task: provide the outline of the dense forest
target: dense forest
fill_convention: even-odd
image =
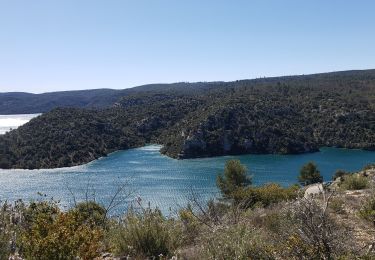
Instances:
[[[257,79],[228,82],[162,84],[136,88],[120,97],[109,106],[104,106],[99,109],[67,108],[56,108],[32,120],[28,123],[0,137],[0,168],[50,168],[76,165],[88,162],[117,150],[141,146],[147,143],[158,143],[164,145],[161,152],[171,157],[180,159],[231,154],[258,153],[269,153],[292,154],[318,151],[319,147],[329,146],[375,150],[375,70],[366,70],[307,75]]]

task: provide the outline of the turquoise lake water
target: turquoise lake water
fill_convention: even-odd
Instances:
[[[38,193],[61,200],[62,206],[69,206],[73,201],[72,192],[78,200],[83,200],[87,196],[107,205],[118,187],[127,182],[126,191],[131,191],[131,196],[118,197],[119,201],[128,201],[116,207],[112,214],[122,213],[130,203],[134,204],[135,198],[141,198],[143,207],[149,205],[153,207],[158,207],[167,215],[174,212],[178,207],[186,205],[192,190],[204,200],[219,195],[216,186],[216,177],[222,170],[226,161],[234,158],[238,159],[247,166],[253,176],[253,182],[257,185],[269,182],[276,182],[285,186],[296,183],[299,170],[306,162],[312,161],[316,162],[325,180],[330,180],[333,173],[338,169],[349,171],[355,171],[361,169],[364,165],[375,162],[375,152],[330,148],[323,148],[317,153],[297,155],[247,155],[185,160],[177,160],[164,156],[159,153],[160,146],[152,145],[146,147],[116,152],[106,157],[82,166],[49,170],[0,170],[0,200],[11,200],[20,199],[29,200],[42,198]]]

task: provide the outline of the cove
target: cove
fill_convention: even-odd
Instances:
[[[0,200],[6,200],[13,201],[17,199],[30,200],[50,198],[59,199],[64,207],[73,204],[73,193],[78,201],[83,199],[87,196],[107,205],[118,187],[126,182],[125,190],[132,191],[130,196],[120,196],[119,199],[127,202],[119,205],[111,214],[116,214],[124,211],[130,204],[134,204],[135,198],[141,198],[143,206],[159,207],[165,215],[174,214],[176,209],[186,205],[192,190],[204,201],[218,195],[218,191],[216,187],[216,177],[218,173],[222,172],[225,162],[230,159],[238,159],[247,166],[253,177],[253,184],[258,185],[270,182],[275,182],[285,186],[296,183],[299,170],[306,162],[313,161],[317,164],[326,181],[330,180],[334,172],[338,169],[349,171],[357,171],[367,164],[375,162],[375,152],[334,148],[322,148],[320,152],[316,153],[296,155],[252,155],[230,156],[197,159],[181,160],[172,159],[159,153],[160,146],[150,145],[145,147],[116,152],[85,165],[67,168],[36,170],[0,170]],[[38,193],[47,195],[41,197]]]

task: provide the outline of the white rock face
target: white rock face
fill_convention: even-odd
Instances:
[[[323,185],[320,183],[316,184],[313,184],[308,187],[305,191],[304,197],[307,198],[312,196],[317,195],[323,192]]]

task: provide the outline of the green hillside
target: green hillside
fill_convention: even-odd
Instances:
[[[55,109],[32,120],[28,123],[0,137],[0,168],[50,168],[76,165],[86,163],[116,150],[142,146],[146,143],[158,143],[163,145],[162,153],[174,158],[189,158],[233,154],[256,153],[269,153],[292,154],[318,151],[319,147],[330,146],[375,150],[375,70],[367,70],[272,78],[226,82],[198,83],[181,83],[169,85],[156,85],[148,90],[143,89],[127,93],[108,108],[86,110],[81,108],[61,108]]]

